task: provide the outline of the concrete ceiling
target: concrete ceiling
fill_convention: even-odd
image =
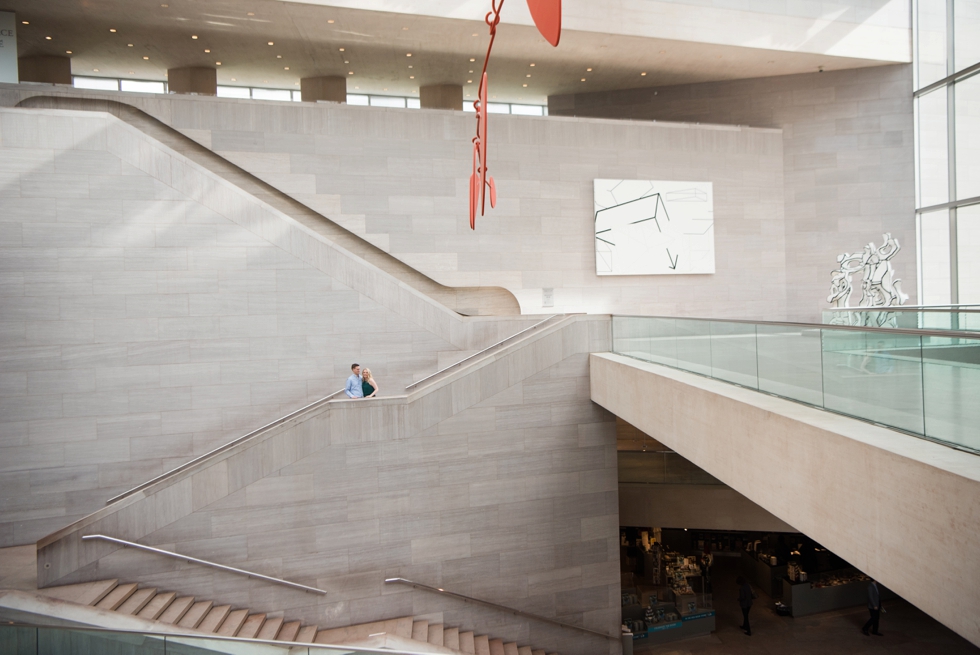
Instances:
[[[297,89],[301,77],[341,74],[348,79],[348,92],[414,96],[423,84],[458,83],[472,96],[488,42],[487,26],[481,21],[268,0],[7,0],[1,8],[17,12],[19,55],[70,55],[74,74],[163,81],[168,68],[187,66],[217,66],[219,84]],[[505,22],[500,25],[488,73],[491,93],[498,101],[544,103],[548,95],[811,72],[893,63],[859,58],[566,29],[558,49],[547,44],[531,26]]]

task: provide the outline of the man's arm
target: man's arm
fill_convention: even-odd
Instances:
[[[351,378],[352,376],[347,379],[345,386],[346,395],[350,398],[354,398],[353,391],[353,384]]]

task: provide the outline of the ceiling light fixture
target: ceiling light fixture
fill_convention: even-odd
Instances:
[[[216,67],[217,66],[221,66],[222,64],[222,62],[218,61],[219,62],[215,62]]]
[[[332,24],[335,22],[334,19],[329,19],[328,18],[327,23]]]
[[[28,25],[30,24],[29,21],[25,21],[27,20],[23,21],[22,22],[23,25]]]
[[[269,46],[273,46],[274,44],[274,42],[272,41],[270,41],[266,44]]]
[[[149,60],[149,57],[147,56],[143,56],[144,61],[145,60]]]
[[[410,76],[410,79],[415,79],[415,76]]]
[[[353,71],[348,71],[350,72],[347,74],[352,75],[355,73]]]
[[[406,53],[406,57],[411,57],[412,55],[412,53]]]
[[[534,67],[537,65],[534,63],[530,63],[529,65],[530,67]]]
[[[645,76],[648,74],[645,72],[641,72],[640,76]]]
[[[408,68],[411,69],[413,68],[413,65],[409,65]]]
[[[527,87],[528,85],[527,84],[523,84],[523,87]]]
[[[287,66],[283,68],[285,69],[283,70],[287,70],[287,71],[291,69]]]
[[[470,58],[469,61],[471,62],[475,62],[475,58]]]
[[[472,80],[467,80],[467,84],[472,84]]]
[[[129,71],[129,75],[130,74],[132,75],[136,73],[133,71]]]
[[[231,81],[237,81],[237,79],[233,77],[232,79],[231,77]]]
[[[248,11],[247,16],[251,17],[255,15],[254,12],[249,12]]]
[[[346,64],[348,64],[351,62],[348,60],[344,60],[345,65]]]
[[[115,33],[118,31],[114,28],[110,28],[109,30],[111,33]]]
[[[70,50],[66,50],[66,54],[72,54],[74,53]]]
[[[586,78],[581,78],[581,82],[585,82],[586,80]]]
[[[478,33],[473,33],[472,36],[474,37],[478,36]]]
[[[531,74],[526,74],[526,77],[529,78],[531,77]]]
[[[100,69],[97,68],[93,69],[93,72],[99,72],[99,70]]]
[[[169,5],[167,4],[160,4],[161,8],[169,8]]]
[[[406,31],[410,28],[406,27],[402,27],[403,32],[404,31]]]
[[[198,38],[198,36],[197,35],[193,35],[190,37],[194,40],[197,40]]]
[[[345,50],[346,49],[342,47],[340,48],[339,49],[340,52],[344,52]]]
[[[128,47],[132,47],[135,45],[131,43],[128,43],[127,45]]]
[[[591,68],[587,68],[587,72],[592,72],[593,69]]]
[[[384,92],[385,91],[389,90],[387,88],[383,88]]]
[[[472,70],[467,71],[470,73],[471,73],[475,72]]]
[[[52,40],[52,37],[50,36],[46,36],[45,39],[48,40]]]
[[[282,55],[277,55],[277,59],[282,59]]]
[[[204,51],[205,53],[209,53],[212,51],[209,49],[205,49]]]

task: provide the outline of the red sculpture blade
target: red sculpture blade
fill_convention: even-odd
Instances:
[[[561,34],[561,0],[526,0],[535,24],[542,36],[553,46],[558,47]]]

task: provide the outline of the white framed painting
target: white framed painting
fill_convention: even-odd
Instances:
[[[594,217],[597,275],[651,275],[714,274],[713,194],[711,182],[659,181],[594,179]]]

